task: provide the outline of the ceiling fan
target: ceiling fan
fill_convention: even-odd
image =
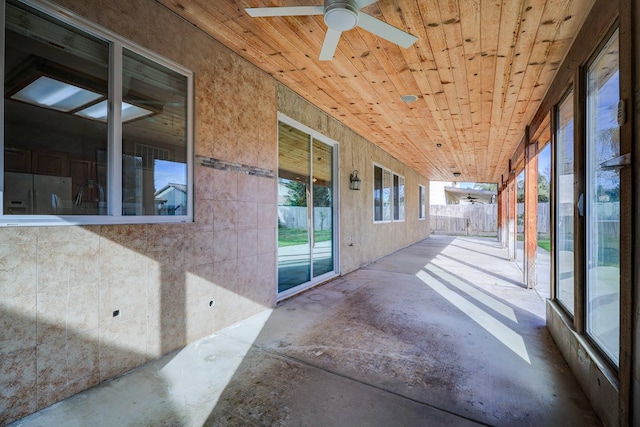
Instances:
[[[473,205],[477,203],[482,204],[484,204],[484,202],[479,201],[477,197],[472,197],[471,194],[467,194],[469,195],[466,197],[469,203]]]
[[[379,0],[324,0],[324,6],[306,6],[246,8],[245,11],[252,17],[297,16],[323,15],[324,22],[328,27],[320,54],[319,59],[325,61],[332,60],[342,32],[350,30],[357,26],[404,48],[411,46],[418,38],[359,10]]]

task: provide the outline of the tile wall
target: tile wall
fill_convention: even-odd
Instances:
[[[0,233],[0,426],[130,370],[275,304],[275,263],[277,214],[275,178],[207,167],[195,161],[195,223],[185,224],[1,228]],[[73,0],[61,4],[140,44],[195,71],[195,155],[227,161],[275,172],[277,157],[276,81],[154,2],[146,0],[105,4],[104,8],[87,7],[85,1]]]
[[[418,183],[429,186],[425,179],[301,98],[153,0],[104,1],[100,6],[81,0],[59,0],[60,5],[195,71],[195,120],[194,223],[184,224],[0,228],[0,426],[136,367],[184,345],[275,305],[276,280],[277,172],[277,114],[278,110],[340,142],[340,165],[341,271],[345,273],[428,236],[428,221],[415,221],[416,202],[412,194]],[[407,194],[407,221],[403,223],[374,225],[371,220],[370,168],[374,160],[406,176]],[[348,177],[353,168],[360,170],[364,189],[359,192],[348,191]],[[219,170],[205,159],[241,164],[241,169]],[[271,171],[271,176],[255,176],[242,171],[249,168]]]

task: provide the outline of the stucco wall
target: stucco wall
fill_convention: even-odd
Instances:
[[[547,327],[554,341],[557,345],[591,404],[605,426],[611,426],[626,425],[620,422],[618,408],[619,394],[619,383],[613,371],[585,337],[575,332],[571,325],[571,321],[555,301],[547,300],[546,311]]]
[[[275,304],[276,198],[275,177],[261,177],[203,166],[200,159],[212,158],[275,171],[277,159],[277,129],[276,86],[273,79],[153,1],[102,2],[98,8],[93,1],[70,0],[62,5],[129,39],[195,71],[195,222],[187,224],[72,227],[47,227],[1,228],[0,236],[0,425],[46,406],[149,361]]]
[[[286,87],[278,84],[278,110],[282,113],[339,143],[340,238],[340,273],[345,274],[376,260],[383,256],[428,237],[429,233],[428,202],[429,198],[429,184],[428,180],[381,149],[303,99]],[[405,222],[373,223],[373,166],[374,162],[405,177],[406,217]],[[418,220],[419,207],[418,184],[425,186],[427,218]],[[361,191],[349,190],[349,175],[354,170],[358,170],[361,181]]]
[[[341,273],[346,273],[428,236],[429,219],[418,221],[418,183],[428,186],[427,180],[277,83],[275,80],[155,2],[147,0],[93,3],[82,0],[62,0],[60,4],[96,23],[195,71],[195,222],[187,224],[0,228],[0,424],[14,420],[122,373],[274,305],[276,288],[277,162],[277,109],[340,142],[340,169]],[[406,177],[406,221],[402,223],[372,224],[372,169],[374,161]],[[212,158],[273,172],[272,177],[259,177],[240,171],[215,169]],[[348,190],[348,175],[354,169],[361,171],[362,191]]]

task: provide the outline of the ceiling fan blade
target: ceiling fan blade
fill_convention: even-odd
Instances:
[[[319,15],[323,15],[324,11],[324,6],[297,6],[287,7],[283,6],[280,7],[245,8],[245,11],[252,17],[264,17],[287,16],[300,16]]]
[[[323,44],[320,54],[319,59],[323,61],[328,61],[332,60],[340,38],[342,32],[327,28],[327,30]]]
[[[371,4],[378,2],[380,0],[356,0],[360,9],[361,9]]]
[[[402,47],[407,48],[417,41],[417,37],[414,36],[365,13],[360,12],[358,16],[358,26],[376,35]]]

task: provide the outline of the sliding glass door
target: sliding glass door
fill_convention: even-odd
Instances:
[[[290,120],[281,121],[279,125],[278,213],[278,296],[285,297],[308,287],[335,273],[335,217],[334,200],[335,148],[333,143],[321,139],[310,130]]]
[[[311,257],[310,246],[311,238],[309,229],[311,173],[309,161],[311,152],[309,143],[310,139],[309,135],[281,122],[279,128],[279,163],[278,186],[278,292],[283,292],[302,283],[310,282],[311,274]]]
[[[569,93],[557,108],[556,151],[556,204],[557,208],[556,219],[555,249],[556,263],[555,273],[556,277],[556,296],[558,300],[572,316],[575,312],[574,271],[574,145],[574,111],[573,104],[574,100],[573,93]]]
[[[617,30],[587,70],[586,153],[586,259],[587,263],[586,310],[586,328],[589,335],[617,367],[619,360],[620,314],[620,170],[615,165],[620,155],[620,134],[617,119],[618,103],[620,98],[618,34]]]
[[[312,233],[313,277],[317,277],[330,272],[334,271],[334,259],[333,254],[334,250],[333,227],[333,181],[332,177],[333,147],[313,139],[312,149],[313,153],[312,160],[314,178],[312,182],[313,191],[312,196],[313,201],[312,220],[313,228]]]

